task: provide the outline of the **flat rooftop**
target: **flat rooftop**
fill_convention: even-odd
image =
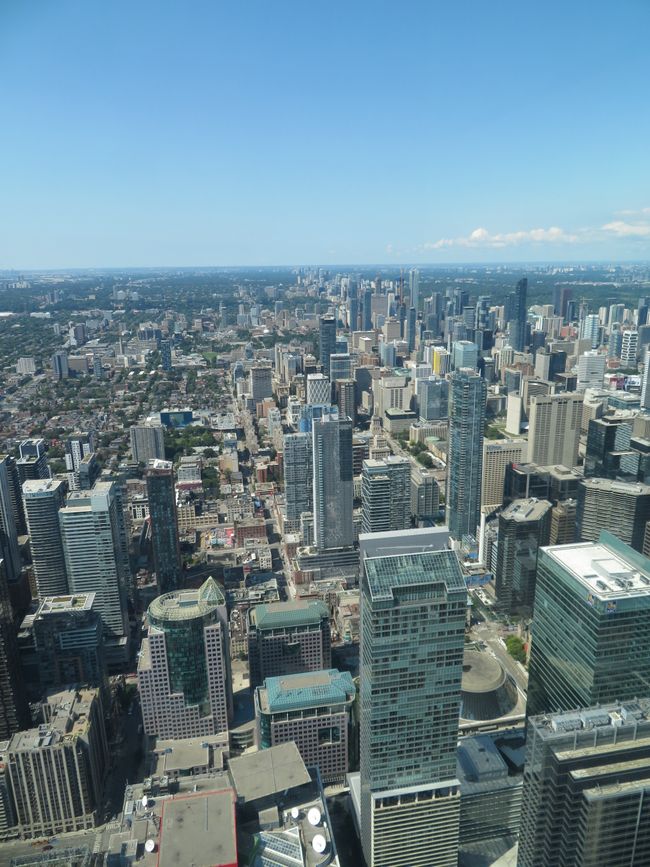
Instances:
[[[231,788],[220,791],[176,797],[165,801],[162,810],[158,867],[176,867],[181,864],[192,864],[204,867],[223,867],[238,863],[237,852],[235,806],[235,793]]]
[[[515,499],[501,514],[502,518],[521,523],[536,521],[543,517],[551,508],[551,503],[546,500],[540,500],[536,498]]]
[[[329,618],[329,608],[323,601],[311,599],[307,600],[300,599],[283,602],[260,604],[250,611],[250,623],[260,629],[268,629],[317,624],[324,618]]]
[[[375,600],[391,600],[395,589],[435,584],[439,582],[444,583],[447,593],[456,592],[467,593],[466,584],[455,552],[447,550],[389,554],[381,556],[366,556],[364,563],[367,584],[371,597]]]
[[[285,790],[312,782],[295,742],[288,742],[268,749],[231,759],[229,763],[229,772],[238,795],[246,802],[254,801]]]
[[[650,561],[636,552],[619,542],[615,545],[611,545],[601,537],[601,541],[595,543],[591,542],[541,548],[543,552],[571,575],[594,597],[607,602],[634,597],[650,597]]]
[[[261,711],[265,713],[279,713],[315,707],[347,704],[353,701],[356,691],[350,672],[341,672],[336,669],[328,669],[319,671],[267,678],[263,687],[258,688],[258,698]]]

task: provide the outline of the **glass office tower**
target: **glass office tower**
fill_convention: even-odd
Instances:
[[[358,794],[362,843],[368,867],[428,867],[457,864],[459,809],[459,786],[455,773],[467,592],[456,555],[448,550],[434,551],[425,536],[408,545],[409,530],[391,534],[361,536],[363,567],[361,611],[360,716],[361,720],[360,779]]]
[[[533,619],[534,629],[529,668],[529,683],[527,709],[529,716],[617,701],[626,701],[648,693],[650,677],[650,561],[607,532],[602,532],[597,543],[585,543],[541,548],[538,555],[538,567]]]
[[[480,520],[482,461],[487,392],[486,381],[474,370],[462,369],[454,372],[451,377],[450,386],[448,464],[447,509],[447,523],[452,537],[459,541],[466,535],[474,536]]]

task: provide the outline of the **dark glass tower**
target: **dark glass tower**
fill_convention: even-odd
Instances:
[[[171,462],[159,460],[151,460],[148,465],[146,475],[150,517],[154,567],[160,594],[168,593],[180,587],[182,566],[180,553],[173,470]]]
[[[476,371],[461,368],[453,373],[450,380],[449,425],[447,520],[451,536],[459,541],[466,535],[475,535],[480,518],[482,462],[487,390],[486,382]]]
[[[515,351],[524,351],[526,344],[527,316],[527,278],[521,278],[517,284],[515,294],[515,301],[514,320],[512,324],[511,337],[511,343]]]
[[[336,318],[328,316],[320,317],[319,331],[320,360],[323,368],[323,372],[328,378],[330,375],[330,356],[336,352]]]
[[[16,632],[10,600],[4,561],[0,561],[0,740],[5,740],[28,723],[28,709],[23,690]]]

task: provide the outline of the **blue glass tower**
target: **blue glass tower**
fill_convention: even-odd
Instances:
[[[467,369],[454,371],[450,380],[447,503],[447,523],[452,537],[459,541],[466,535],[474,536],[480,519],[482,461],[487,392],[486,382],[477,372]]]

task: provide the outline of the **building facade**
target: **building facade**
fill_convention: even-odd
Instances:
[[[480,521],[482,465],[487,389],[485,381],[476,371],[461,369],[451,375],[450,390],[447,501],[447,524],[453,538],[459,541],[466,535],[474,536]]]
[[[152,602],[148,610],[148,633],[143,640],[138,665],[138,680],[145,734],[163,738],[190,738],[205,735],[222,735],[224,744],[228,744],[228,724],[232,714],[232,692],[229,661],[228,624],[224,596],[215,581],[211,577],[197,590],[181,590],[162,595]]]
[[[529,417],[528,460],[541,465],[550,465],[559,464],[572,469],[577,463],[583,404],[583,394],[563,393],[558,395],[536,396],[531,398]]]
[[[146,464],[151,460],[160,459],[165,459],[164,427],[162,425],[146,424],[130,426],[130,442],[131,450],[134,461]]]
[[[390,456],[381,460],[367,460],[363,462],[362,477],[362,532],[367,533],[403,530],[411,527],[411,463],[406,457]]]
[[[317,766],[324,783],[343,782],[349,768],[351,709],[357,692],[350,673],[331,669],[321,671],[267,678],[263,685],[255,689],[255,705],[258,745],[262,750],[291,741],[295,742],[307,767]]]
[[[68,587],[65,559],[60,531],[58,514],[64,503],[66,487],[65,481],[44,479],[42,480],[28,480],[23,483],[23,499],[29,536],[33,571],[39,599],[67,593]]]
[[[319,549],[327,549],[348,547],[354,544],[353,511],[353,471],[352,424],[351,419],[326,416],[312,422],[313,472],[313,504],[315,543]]]
[[[535,716],[528,719],[526,760],[517,864],[521,867],[603,867],[607,865],[630,865],[640,867],[650,862],[650,699],[601,705],[558,714]]]
[[[538,548],[549,544],[552,505],[547,500],[526,499],[513,501],[499,516],[497,563],[495,579],[495,590],[499,608],[510,614],[517,612],[531,613],[534,600]]]
[[[182,577],[182,566],[180,550],[173,467],[170,461],[155,460],[149,462],[146,472],[147,491],[149,507],[153,562],[158,588],[161,594],[180,588]]]
[[[614,701],[627,701],[645,693],[650,674],[650,561],[608,533],[602,533],[598,542],[548,547],[539,550],[533,619],[534,633],[529,662],[528,715],[533,716]]]
[[[251,689],[259,686],[268,678],[304,672],[320,671],[331,668],[331,638],[328,606],[319,600],[297,600],[257,605],[248,611],[248,652]]]
[[[457,864],[460,802],[459,784],[455,774],[467,590],[454,552],[427,550],[426,538],[418,538],[409,549],[409,530],[385,539],[386,556],[376,554],[371,536],[361,536],[362,560],[360,691],[360,775],[356,790],[352,780],[353,798],[360,815],[361,842],[368,867],[450,867]]]

